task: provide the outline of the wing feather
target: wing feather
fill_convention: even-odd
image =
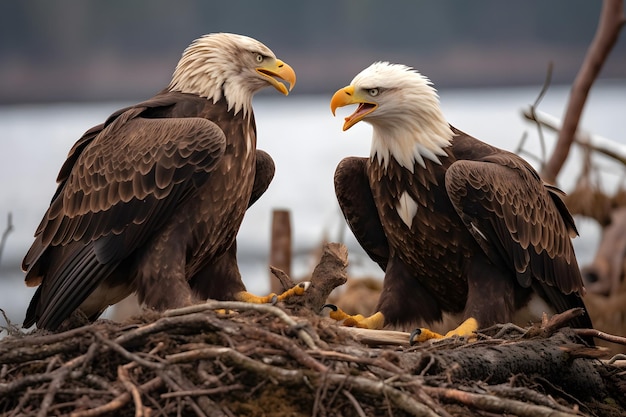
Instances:
[[[492,262],[502,266],[513,265],[519,283],[528,288],[534,278],[545,284],[556,287],[564,293],[579,292],[584,288],[570,239],[572,220],[564,205],[555,204],[553,191],[542,183],[535,171],[520,158],[506,151],[478,160],[460,160],[451,165],[446,174],[446,189],[455,209]]]
[[[62,245],[77,239],[78,224],[85,220],[94,227],[81,226],[80,238],[83,242],[95,240],[109,233],[121,233],[129,223],[144,221],[146,212],[140,208],[148,196],[153,196],[156,204],[170,195],[173,189],[188,180],[196,172],[209,172],[224,151],[225,139],[223,132],[212,122],[200,118],[178,119],[152,119],[134,118],[119,126],[115,121],[98,135],[79,157],[64,186],[59,198],[62,204],[55,201],[47,216],[49,224],[55,224],[51,234],[47,229],[44,233],[44,244]],[[190,165],[188,159],[195,154],[190,152],[189,148],[197,150],[204,158],[194,158],[195,165]],[[57,227],[56,217],[62,219]],[[104,183],[99,178],[106,178],[108,182]]]
[[[142,244],[159,224],[166,220],[180,198],[186,194],[186,190],[205,181],[224,151],[226,138],[220,128],[211,121],[200,118],[162,118],[148,119],[140,117],[142,108],[132,108],[122,113],[97,134],[89,130],[89,140],[80,139],[68,156],[75,163],[70,167],[66,161],[59,176],[62,181],[35,235],[36,241],[25,257],[23,266],[28,272],[49,246],[67,245],[71,242],[93,242],[106,237],[97,247],[98,260],[107,262],[129,253]],[[27,275],[27,282],[37,282],[40,278]]]
[[[334,180],[336,197],[345,218],[356,239],[373,261],[377,262],[382,269],[386,270],[389,259],[389,249],[388,242],[381,223],[369,183],[367,172],[367,158],[350,157],[342,160],[336,168]]]

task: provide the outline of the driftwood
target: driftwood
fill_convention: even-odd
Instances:
[[[549,333],[506,326],[481,331],[476,343],[454,338],[408,347],[408,334],[394,331],[367,332],[343,327],[316,313],[331,289],[345,281],[346,253],[344,245],[328,244],[312,277],[311,292],[278,306],[216,301],[159,314],[150,311],[121,324],[101,320],[95,323],[52,335],[41,331],[26,335],[9,326],[11,335],[0,341],[0,412],[4,416],[70,415],[75,417],[109,415],[159,416],[182,415],[211,416],[446,416],[480,416],[498,414],[526,416],[619,416],[626,411],[626,369],[619,360],[611,363],[597,359],[605,350],[584,347],[570,330],[558,330],[557,320],[548,320],[539,327],[549,328]],[[291,285],[290,277],[282,276],[285,285]]]

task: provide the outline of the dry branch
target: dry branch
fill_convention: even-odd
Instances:
[[[563,126],[559,133],[557,143],[553,153],[542,171],[542,176],[545,181],[554,184],[559,173],[569,153],[588,94],[610,52],[617,40],[622,26],[625,22],[623,0],[604,0],[599,23],[596,33],[572,86],[570,97],[563,121]]]
[[[611,140],[607,138],[578,129],[573,139],[576,144],[587,147],[594,151],[610,158],[622,164],[626,165],[626,146]],[[529,109],[522,110],[522,114],[524,118],[552,131],[557,132],[561,131],[561,121],[557,118],[547,113]]]
[[[456,389],[440,388],[432,388],[426,387],[425,390],[430,394],[444,400],[455,401],[470,407],[494,413],[503,414],[511,414],[522,417],[580,417],[580,414],[574,411],[568,412],[559,411],[553,408],[540,405],[529,404],[528,402],[506,399],[501,398],[493,395],[483,394],[476,394]]]

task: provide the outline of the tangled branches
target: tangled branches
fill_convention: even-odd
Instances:
[[[316,315],[294,317],[279,307],[229,302],[211,302],[191,309],[173,310],[162,316],[147,314],[124,325],[104,321],[56,334],[7,337],[0,345],[0,411],[7,416],[69,415],[75,417],[100,416],[106,414],[144,416],[191,414],[199,416],[268,415],[346,415],[412,415],[421,416],[452,415],[460,408],[518,415],[571,416],[585,414],[611,415],[609,405],[597,412],[604,399],[619,399],[619,368],[590,358],[589,352],[560,333],[548,339],[514,341],[483,336],[482,341],[470,344],[457,340],[411,348],[394,346],[367,346],[354,340],[350,332]],[[624,410],[615,402],[616,413]]]
[[[345,328],[315,313],[333,286],[326,281],[342,282],[345,251],[339,246],[326,250],[312,280],[312,292],[299,302],[277,306],[217,301],[159,314],[150,311],[123,324],[104,321],[54,334],[38,333],[27,335],[14,331],[0,342],[0,413],[4,416],[166,416],[191,415],[213,417],[250,416],[480,416],[491,413],[524,416],[624,415],[626,384],[621,360],[610,364],[596,359],[602,351],[577,344],[575,335],[560,331],[549,335],[512,327],[485,330],[473,344],[456,338],[409,347],[407,333],[395,332],[363,333]],[[287,276],[283,285],[292,285]]]

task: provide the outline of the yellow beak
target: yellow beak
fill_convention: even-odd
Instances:
[[[354,86],[346,86],[335,93],[331,100],[331,110],[334,116],[337,108],[353,104],[359,104],[359,105],[356,111],[346,118],[343,127],[343,131],[345,131],[360,121],[366,116],[374,111],[378,106],[378,104],[367,99],[360,93],[355,91]]]
[[[256,68],[256,71],[267,79],[270,84],[280,92],[285,95],[289,94],[296,82],[296,75],[293,69],[289,65],[278,59],[277,58],[274,62],[269,62],[265,65]],[[290,85],[288,90],[283,83],[277,80],[277,78],[285,81]]]

